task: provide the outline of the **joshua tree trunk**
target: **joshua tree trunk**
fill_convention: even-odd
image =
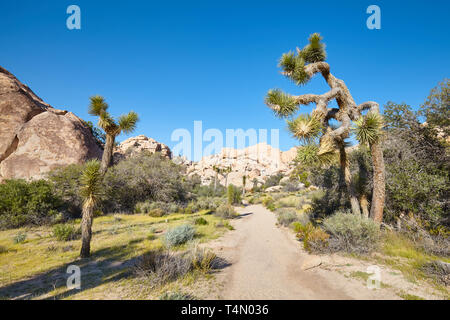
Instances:
[[[361,215],[360,207],[359,206],[359,202],[351,180],[351,175],[345,147],[343,143],[339,144],[340,159],[340,163],[341,171],[343,175],[343,181],[346,187],[350,197],[351,206],[353,214],[357,215]]]
[[[383,219],[383,213],[385,201],[385,168],[383,156],[383,152],[381,146],[381,142],[377,142],[370,146],[371,150],[373,169],[373,192],[371,209],[370,214],[371,218],[376,222],[381,223]]]
[[[94,204],[89,200],[83,207],[81,226],[82,238],[82,245],[80,255],[82,258],[86,258],[90,256],[90,243],[92,235],[92,228],[93,218]]]
[[[362,194],[360,198],[360,204],[362,211],[363,217],[367,219],[369,218],[369,216],[368,203],[367,198],[365,194]]]
[[[104,150],[103,152],[101,165],[100,172],[103,176],[105,174],[107,170],[111,165],[113,150],[115,142],[115,136],[110,134],[106,134],[106,140]]]

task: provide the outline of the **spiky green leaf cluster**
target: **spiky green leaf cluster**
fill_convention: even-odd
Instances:
[[[318,165],[328,165],[332,163],[336,158],[335,153],[328,153],[324,155],[319,155],[319,145],[314,143],[310,143],[305,145],[298,148],[296,160],[301,166],[306,167],[312,167]]]
[[[270,90],[269,91],[265,99],[265,103],[271,108],[278,117],[282,118],[290,116],[298,110],[298,104],[295,99],[295,98],[290,95],[285,93],[278,89]]]
[[[137,123],[139,119],[137,113],[133,111],[130,111],[127,115],[123,115],[119,117],[118,122],[119,126],[123,132],[127,134],[133,132],[136,128]]]
[[[305,62],[310,63],[325,61],[326,59],[325,45],[321,42],[322,38],[319,33],[315,33],[310,36],[309,40],[309,44],[302,49],[301,51],[301,55],[303,58]]]
[[[307,114],[302,114],[292,121],[288,120],[287,123],[289,131],[297,138],[301,140],[307,141],[311,141],[319,136],[323,127],[321,121],[314,116]]]
[[[282,55],[279,62],[279,66],[283,69],[284,74],[291,79],[298,85],[302,85],[307,83],[310,79],[310,77],[305,69],[305,65],[309,63],[313,63],[318,62],[325,61],[326,58],[325,45],[321,42],[322,38],[319,33],[315,33],[310,36],[309,40],[309,44],[305,46],[302,50],[298,50],[297,54],[291,51],[291,52]]]
[[[286,53],[288,54],[283,54],[279,62],[279,66],[283,69],[285,75],[292,80],[298,85],[306,84],[310,80],[310,76],[306,73],[305,66],[305,61],[302,55],[297,55],[293,52]]]
[[[102,177],[100,171],[100,162],[96,160],[89,160],[86,164],[80,179],[81,186],[80,191],[81,196],[87,201],[95,203],[99,200],[101,193],[101,185]]]
[[[360,117],[355,123],[355,125],[352,130],[356,136],[357,140],[362,144],[368,144],[370,145],[377,142],[382,134],[382,130],[384,126],[384,122],[382,116],[378,113],[372,112],[368,112],[367,115]]]
[[[103,129],[106,133],[114,136],[118,135],[122,132],[129,133],[135,130],[137,123],[139,119],[137,113],[130,111],[127,115],[123,115],[119,117],[117,123],[115,120],[110,114],[107,110],[109,106],[108,105],[103,97],[97,95],[90,98],[90,104],[88,109],[88,113],[95,116],[99,116],[98,122],[98,126]]]

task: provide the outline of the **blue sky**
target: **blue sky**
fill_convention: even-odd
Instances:
[[[450,74],[450,39],[447,19],[450,12],[450,1],[345,1],[233,1],[126,1],[42,0],[38,1],[0,1],[0,65],[9,70],[53,107],[68,110],[87,120],[96,121],[86,113],[89,97],[96,94],[103,95],[109,102],[112,114],[117,116],[132,109],[140,114],[141,120],[134,135],[144,134],[173,147],[170,137],[173,130],[179,128],[193,129],[193,120],[202,120],[204,129],[217,128],[225,132],[225,128],[280,128],[280,146],[283,151],[297,144],[285,129],[284,121],[274,117],[262,101],[268,89],[280,88],[293,94],[322,93],[328,89],[321,77],[314,78],[307,86],[297,87],[278,73],[277,62],[282,53],[305,45],[309,34],[319,31],[324,38],[332,73],[346,82],[357,103],[372,99],[383,105],[388,101],[403,102],[418,107],[437,83]],[[81,8],[82,30],[66,29],[66,7],[75,3]],[[366,26],[366,7],[376,3],[381,9],[381,30],[369,30]],[[124,140],[128,136],[122,135],[118,140]]]

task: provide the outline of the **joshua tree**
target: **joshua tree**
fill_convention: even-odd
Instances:
[[[317,156],[323,156],[333,154],[337,148],[339,152],[339,160],[345,184],[349,194],[353,213],[357,214],[361,212],[355,190],[351,182],[351,175],[345,147],[345,139],[349,137],[352,121],[358,121],[362,116],[363,111],[368,110],[373,114],[379,114],[379,107],[377,103],[370,101],[357,106],[344,82],[331,74],[329,64],[325,62],[326,56],[325,47],[319,34],[315,33],[309,37],[309,44],[302,49],[297,48],[295,52],[290,52],[282,55],[279,64],[282,70],[282,74],[294,81],[298,85],[305,85],[317,73],[321,74],[329,86],[331,90],[321,95],[309,94],[295,96],[285,93],[278,89],[268,91],[266,103],[279,118],[290,118],[288,125],[289,129],[297,139],[309,143],[318,140]],[[372,206],[376,208],[378,213],[373,215],[379,220],[380,207],[382,212],[384,200],[384,179],[374,174],[374,186]],[[377,172],[385,173],[379,165],[381,148],[376,144],[372,149],[373,165],[377,166]],[[315,102],[316,108],[308,115],[301,114],[297,118],[293,118],[299,109],[299,105],[307,105]],[[339,108],[329,108],[328,105],[334,98]],[[332,119],[339,121],[339,127],[334,127],[331,123]]]
[[[361,116],[355,123],[354,132],[360,144],[367,144],[370,148],[372,157],[373,173],[373,190],[372,205],[370,211],[370,217],[375,221],[380,223],[382,222],[385,197],[385,168],[381,143],[382,129],[384,125],[382,116],[376,111],[371,110],[365,116]]]
[[[92,226],[94,209],[99,200],[100,196],[102,177],[100,171],[100,163],[96,160],[91,160],[86,163],[85,168],[80,179],[81,183],[81,195],[84,199],[82,213],[81,229],[82,233],[82,245],[80,255],[83,259],[90,256],[90,244],[92,233]]]
[[[244,196],[245,194],[245,185],[246,187],[247,176],[244,174],[242,178],[243,187],[243,191],[242,192]]]
[[[216,191],[217,182],[218,178],[218,174],[221,173],[221,168],[215,165],[212,166],[214,167],[212,167],[216,174],[215,173],[214,186],[214,194]]]
[[[229,173],[232,172],[232,168],[233,167],[229,166],[227,167],[222,170],[222,174],[224,175],[225,179],[225,186],[226,188],[228,184],[227,183]]]
[[[99,117],[98,126],[106,132],[106,140],[103,153],[100,171],[103,176],[111,164],[114,145],[116,136],[120,135],[122,132],[127,133],[133,132],[139,119],[137,113],[130,111],[128,114],[120,116],[116,122],[113,117],[107,112],[108,106],[103,97],[99,96],[90,97],[89,114],[94,115]]]

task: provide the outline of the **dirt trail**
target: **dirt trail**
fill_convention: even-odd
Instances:
[[[301,246],[292,233],[276,226],[276,218],[274,214],[260,205],[255,205],[238,209],[242,217],[233,223],[235,230],[228,233],[213,245],[216,252],[230,261],[231,265],[218,274],[218,281],[223,283],[217,298],[224,299],[381,299],[396,299],[395,295],[382,296],[367,288],[359,282],[348,279],[339,273],[315,268],[307,270],[302,270],[302,266],[307,260],[311,260],[311,256],[301,250]]]

